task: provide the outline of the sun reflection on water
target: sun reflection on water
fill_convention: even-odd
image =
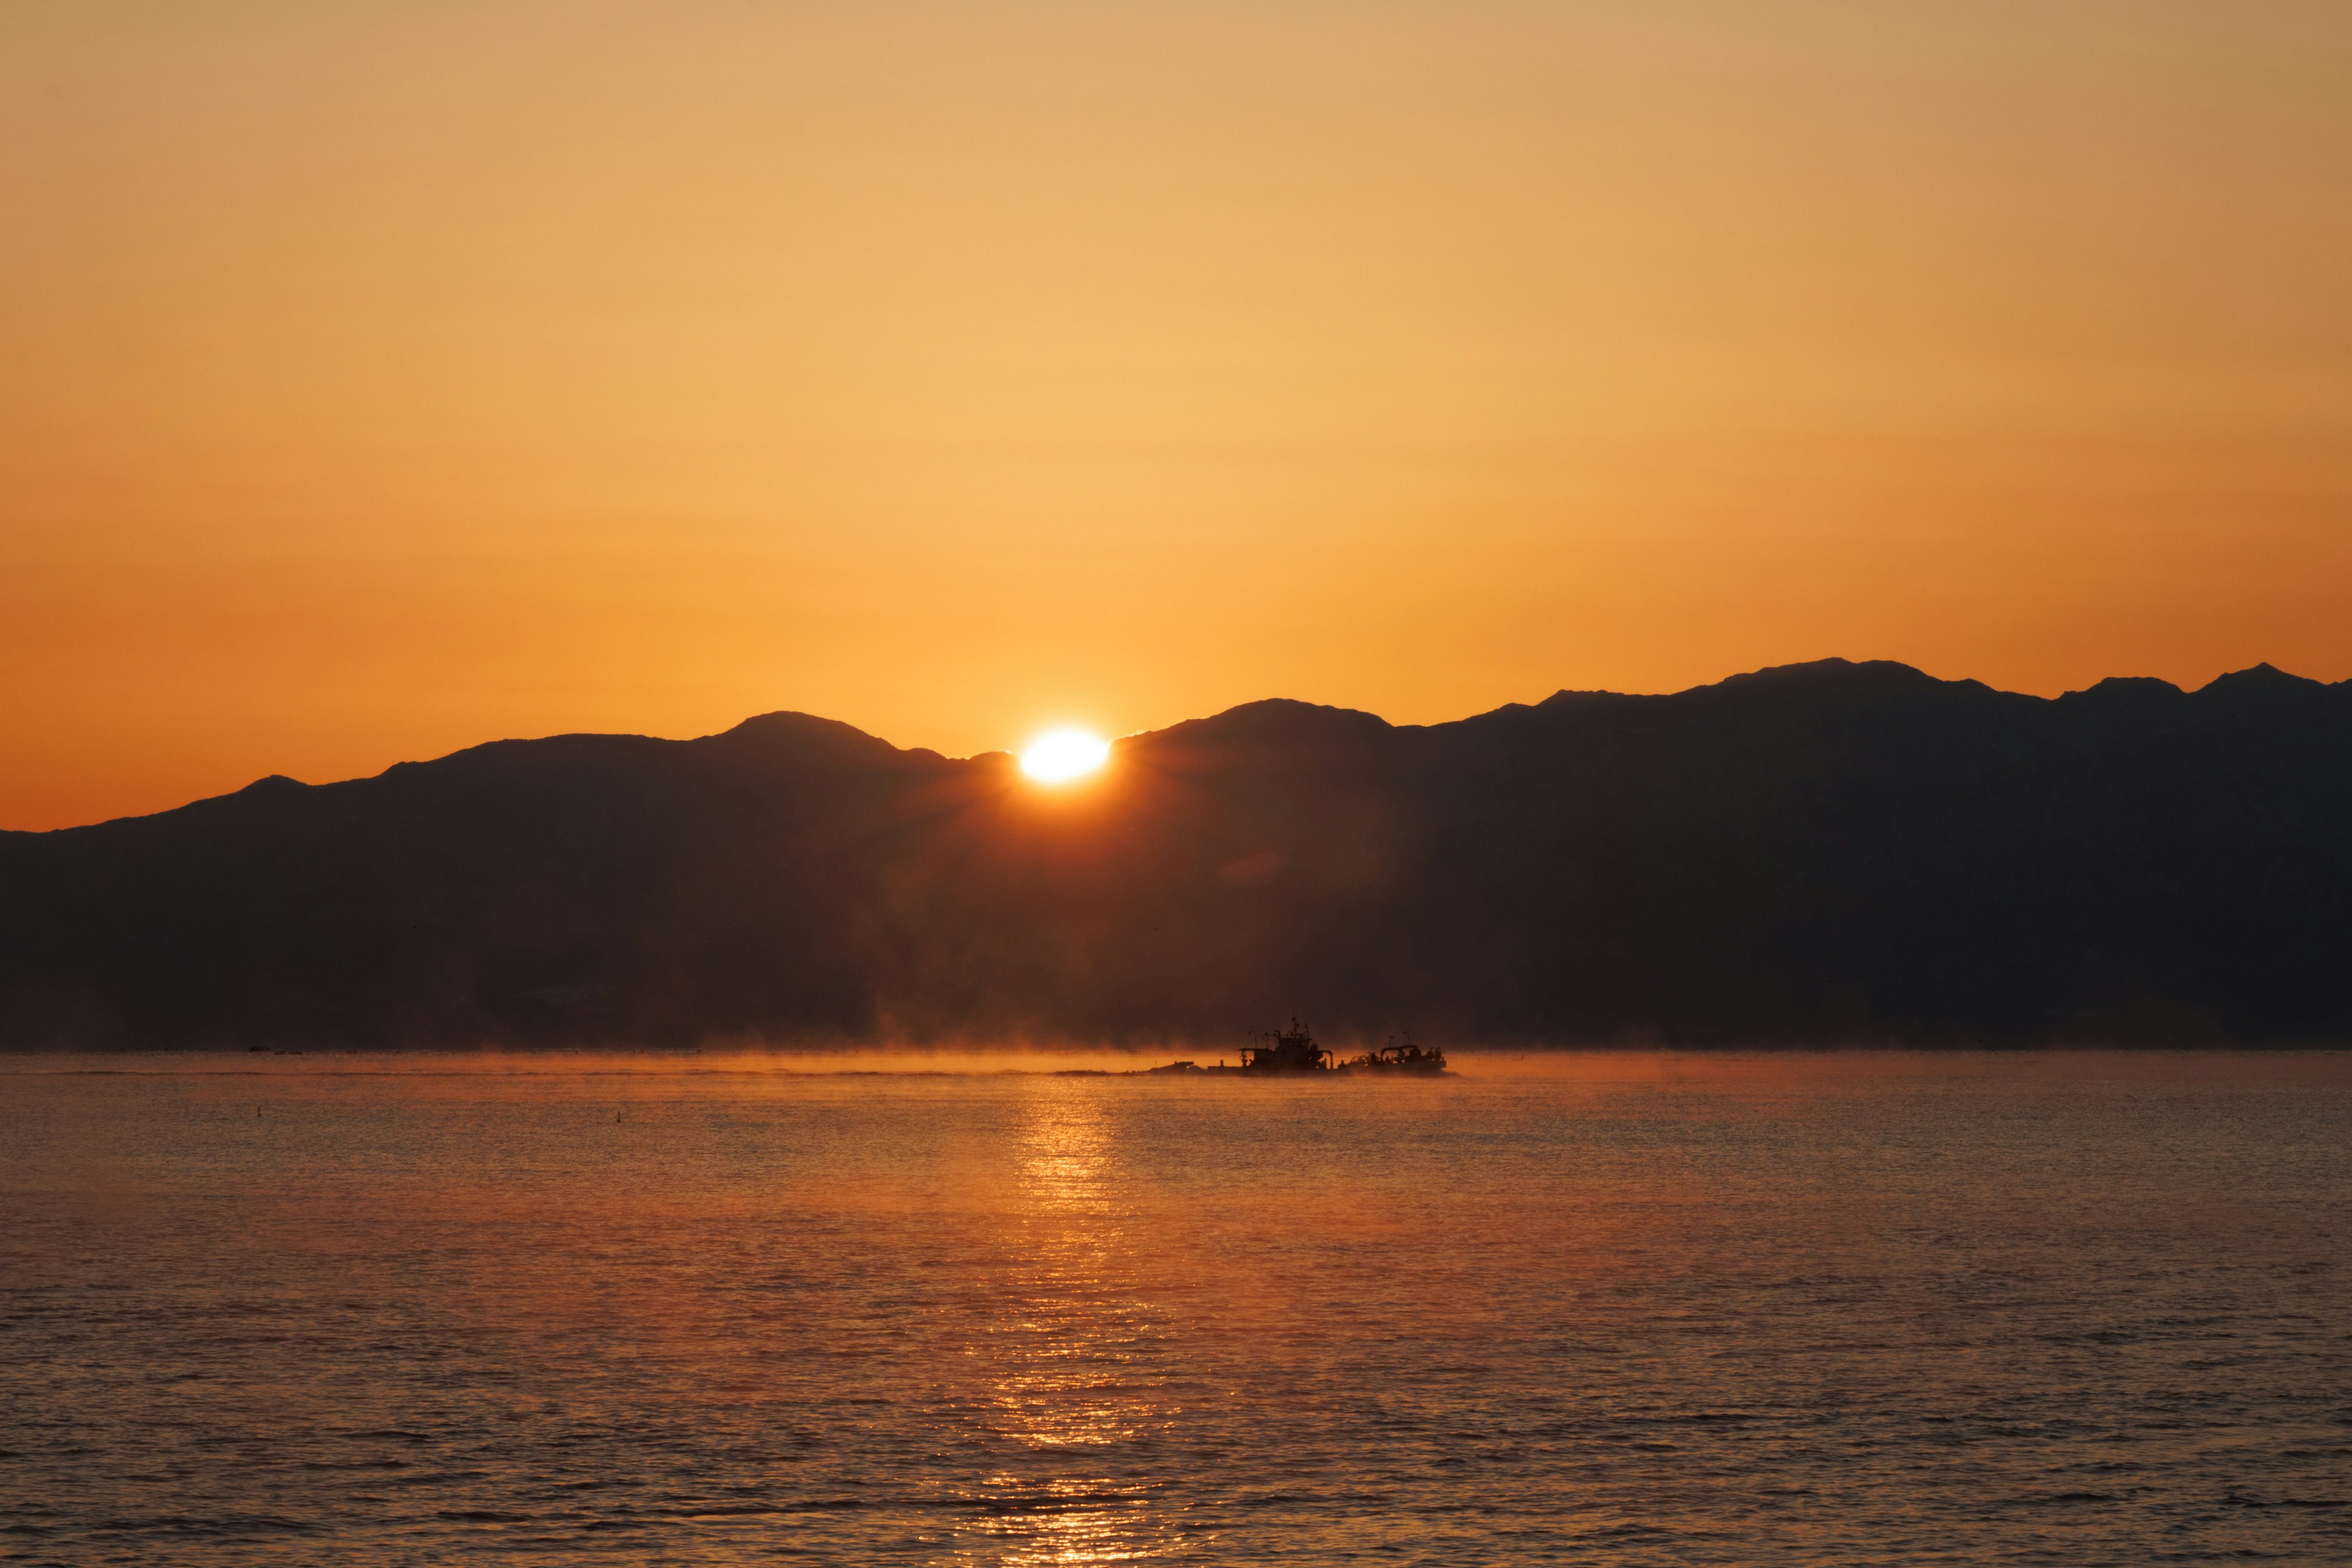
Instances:
[[[1003,1563],[1087,1564],[1144,1561],[1194,1544],[1152,1504],[1161,1481],[1136,1477],[1133,1458],[1118,1452],[1166,1426],[1160,1356],[1153,1352],[1168,1331],[1135,1285],[1141,1259],[1133,1226],[1119,1200],[1118,1151],[1102,1099],[1084,1086],[1048,1080],[1029,1099],[1015,1142],[1014,1185],[1021,1261],[1007,1274],[1000,1313],[973,1353],[987,1358],[991,1425],[1034,1461],[992,1477],[983,1493],[971,1500]]]

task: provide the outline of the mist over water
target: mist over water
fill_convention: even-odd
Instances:
[[[412,1563],[496,1552],[511,1560],[1112,1562],[2121,1563],[2352,1558],[2352,1058],[2343,1054],[1468,1058],[1443,1082],[1192,1081],[992,1069],[1136,1063],[970,1055],[948,1058],[125,1057],[0,1060],[0,1560]]]

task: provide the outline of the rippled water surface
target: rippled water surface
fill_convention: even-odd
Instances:
[[[2340,1055],[1484,1058],[1442,1083],[1233,1082],[1026,1073],[838,1074],[708,1058],[465,1060],[315,1056],[0,1060],[0,1559],[37,1562],[425,1563],[456,1560],[1110,1562],[2110,1563],[2352,1559],[2352,1061]]]

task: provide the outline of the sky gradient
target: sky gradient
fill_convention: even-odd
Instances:
[[[957,755],[1013,745],[1055,721],[1128,732],[1278,694],[1425,722],[1578,687],[1662,691],[1803,658],[1886,658],[2045,694],[2128,673],[2192,684],[2263,659],[2321,679],[2352,674],[2352,7],[2331,3],[1426,5],[134,4],[17,0],[0,31],[0,827],[43,828],[163,808],[278,771],[319,783],[498,737],[588,730],[693,735],[788,707]]]

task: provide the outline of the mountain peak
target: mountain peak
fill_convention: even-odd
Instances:
[[[846,722],[793,710],[779,710],[750,717],[727,731],[689,743],[730,752],[751,752],[782,760],[872,763],[914,755]]]
[[[2181,700],[2186,695],[2179,688],[2161,679],[2150,677],[2107,677],[2083,689],[2065,692],[2057,700],[2062,702],[2087,705],[2097,710],[2129,711]]]
[[[2210,695],[2227,699],[2297,697],[2328,690],[2324,683],[2285,672],[2265,661],[2246,668],[2220,675],[2195,694],[2201,697]]]
[[[1849,660],[1840,657],[1760,668],[1727,678],[1716,685],[1716,689],[1765,687],[1792,689],[1920,688],[1946,684],[1915,668],[1894,660]]]
[[[1380,716],[1360,710],[1287,699],[1269,699],[1239,705],[1207,718],[1182,722],[1154,733],[1152,739],[1179,738],[1184,741],[1250,745],[1309,741],[1325,742],[1370,739],[1391,731],[1394,727]]]

